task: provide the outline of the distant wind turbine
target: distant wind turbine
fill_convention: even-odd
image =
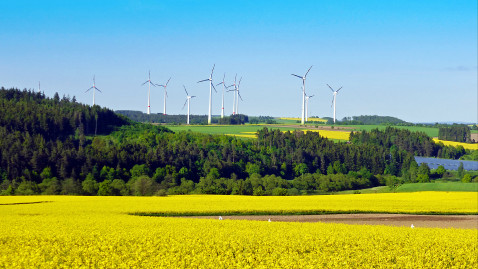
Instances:
[[[38,84],[39,88],[38,86],[38,92],[41,93],[40,82],[39,80]]]
[[[239,98],[240,98],[242,102],[243,100],[241,94],[240,96],[240,92],[239,90],[242,79],[242,77],[241,77],[237,86],[236,90],[238,98],[236,98],[236,114],[239,114],[238,110]]]
[[[210,86],[209,97],[209,109],[208,120],[208,124],[211,124],[212,105],[212,89],[215,88],[213,89],[217,92],[212,81],[212,76],[214,71],[215,65],[216,64],[214,64],[209,78],[207,79],[202,80],[197,82],[198,83],[202,82],[209,81]]]
[[[221,115],[221,118],[224,118],[224,95],[225,91],[227,91],[229,87],[231,87],[234,85],[226,86],[225,81],[225,74],[224,74],[222,82],[221,82],[215,85],[217,86],[222,84],[224,88],[223,87],[222,96]]]
[[[152,81],[151,83],[150,75],[150,71],[149,70],[148,80],[144,82],[141,86],[142,86],[147,83],[148,83],[148,100],[147,113],[149,116],[150,112],[150,86],[152,85],[156,87],[156,83],[155,85]]]
[[[184,104],[182,110],[186,105],[187,102],[188,109],[187,114],[187,123],[189,126],[190,122],[190,102],[192,98],[197,97],[195,96],[190,96],[187,91],[185,86],[183,85],[185,91],[187,95],[186,100],[187,101]]]
[[[233,99],[233,107],[232,105],[233,109],[232,114],[235,115],[236,113],[236,90],[237,84],[236,86],[237,77],[237,73],[235,76],[233,85],[231,85],[235,88],[232,90],[227,90],[229,91],[227,92],[232,91],[234,96]]]
[[[242,101],[242,98],[239,93],[239,89],[241,81],[242,81],[242,76],[240,79],[238,84],[236,84],[237,74],[236,74],[233,85],[230,85],[234,87],[234,89],[227,91],[231,91],[234,93],[233,106],[233,115],[236,115],[238,112],[238,101],[240,97]]]
[[[333,120],[335,125],[336,119],[336,97],[338,93],[342,88],[341,86],[338,90],[334,90],[331,86],[327,84],[328,87],[332,90],[333,94],[332,104],[333,108]]]
[[[172,77],[170,77],[165,85],[160,85],[158,86],[164,87],[165,94],[164,95],[164,110],[163,114],[166,115],[166,98],[168,97],[167,92],[167,87],[169,82],[171,78]]]
[[[308,114],[309,116],[308,109],[309,99],[313,97],[314,97],[314,95],[308,96],[306,94],[306,104],[305,109],[306,107],[306,113],[304,114],[306,114],[305,118],[306,116],[305,120],[307,123],[308,119]]]
[[[95,104],[95,92],[97,91],[101,92],[95,85],[95,75],[93,78],[93,86],[89,88],[89,89],[85,91],[85,93],[93,89],[93,107]]]
[[[302,87],[302,93],[303,91],[302,98],[302,111],[301,124],[303,125],[305,122],[305,82],[308,74],[312,67],[312,65],[308,70],[304,76],[300,76],[295,74],[290,74],[292,75],[302,79],[303,84]]]

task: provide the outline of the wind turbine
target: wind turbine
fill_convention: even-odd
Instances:
[[[221,84],[223,84],[224,90],[223,88],[222,95],[222,99],[221,114],[221,118],[224,118],[224,93],[226,89],[226,92],[228,88],[234,85],[235,84],[228,86],[226,86],[225,81],[225,75],[224,73],[223,80],[223,81],[215,85],[217,86]]]
[[[156,84],[152,83],[150,77],[150,72],[149,70],[148,80],[144,82],[141,86],[142,86],[147,83],[148,83],[148,100],[147,113],[149,116],[150,112],[150,86],[152,85],[156,87]]]
[[[39,80],[38,84],[39,88],[38,86],[38,92],[41,93],[40,82]]]
[[[236,74],[233,85],[230,86],[234,86],[234,89],[232,90],[228,90],[228,92],[231,91],[233,91],[234,95],[233,104],[233,115],[237,114],[238,113],[237,108],[238,110],[238,101],[239,97],[240,97],[242,101],[242,98],[239,93],[239,89],[238,91],[242,78],[242,76],[240,79],[238,84],[236,84],[237,74]],[[238,97],[235,96],[237,95]]]
[[[334,125],[336,121],[336,97],[338,93],[342,88],[341,86],[338,90],[334,90],[331,86],[327,84],[328,87],[332,90],[333,94],[332,104],[333,106],[333,115]]]
[[[212,81],[212,77],[215,66],[215,64],[214,64],[209,78],[207,79],[202,80],[197,82],[198,83],[202,82],[209,81],[210,87],[210,89],[209,94],[210,92],[209,99],[209,109],[208,120],[208,124],[211,124],[211,120],[212,106],[212,89],[214,88],[215,91],[217,92],[215,88]]]
[[[306,110],[305,115],[306,113],[305,119],[306,123],[308,120],[308,107],[309,99],[315,96],[313,95],[310,96],[306,95],[306,104],[305,108]]]
[[[95,92],[97,91],[101,92],[95,85],[95,75],[93,78],[93,86],[89,88],[89,89],[85,91],[85,93],[91,90],[92,88],[93,90],[93,107],[95,104]]]
[[[170,77],[165,85],[160,85],[158,86],[164,87],[165,94],[164,97],[164,110],[163,114],[166,115],[166,98],[168,97],[167,92],[167,87],[169,82],[171,78],[172,77]]]
[[[295,74],[290,74],[292,75],[302,79],[303,84],[302,87],[303,92],[302,104],[302,111],[301,124],[303,125],[305,122],[305,83],[307,75],[311,69],[313,67],[311,66],[308,70],[304,76],[300,76]]]
[[[233,101],[233,110],[232,114],[235,115],[236,113],[236,87],[237,73],[235,76],[234,82],[232,86],[234,86],[234,89],[232,90],[228,90],[228,92],[231,91],[233,91],[234,96]]]
[[[187,91],[185,86],[183,85],[185,91],[187,95],[187,98],[185,103],[184,104],[182,109],[184,109],[184,108],[187,102],[188,107],[187,118],[187,122],[188,126],[190,123],[190,119],[189,121],[190,115],[190,100],[195,97],[197,96],[189,96],[188,92]]]
[[[240,97],[241,101],[243,100],[239,90],[242,79],[242,77],[241,77],[237,86],[236,90],[238,97],[237,99],[236,97],[236,114],[238,114],[238,107],[239,99]]]

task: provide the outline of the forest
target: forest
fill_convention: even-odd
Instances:
[[[413,125],[413,124],[394,117],[388,116],[366,115],[360,115],[362,116],[344,117],[341,121],[337,121],[336,124],[343,125],[395,125],[404,126]],[[330,120],[333,122],[332,118]]]
[[[147,114],[140,111],[126,110],[118,110],[114,112],[125,116],[131,120],[136,122],[151,123],[157,123],[178,124],[182,124],[186,123],[187,119],[187,115],[165,115],[161,113],[157,113]],[[197,125],[203,125],[207,124],[207,115],[190,115],[190,123]]]
[[[440,126],[439,131],[438,138],[442,140],[454,141],[459,142],[470,143],[472,142],[471,135],[471,130],[469,126],[461,124],[454,124],[450,126]]]
[[[357,189],[387,184],[395,181],[398,176],[404,182],[430,181],[430,170],[417,165],[413,156],[421,156],[457,159],[468,153],[466,150],[434,143],[426,134],[388,127],[384,130],[376,130],[351,133],[349,143],[331,141],[314,132],[305,133],[301,131],[286,132],[265,128],[258,130],[258,139],[243,139],[222,135],[210,135],[184,131],[175,133],[165,127],[136,123],[106,108],[92,107],[77,103],[74,98],[55,96],[51,99],[40,93],[24,90],[0,88],[0,194],[39,194],[122,195],[154,195],[200,193],[260,195],[289,195]]]

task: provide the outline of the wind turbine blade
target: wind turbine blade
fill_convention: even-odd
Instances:
[[[187,91],[185,86],[183,85],[185,91],[187,95],[189,95]]]
[[[236,90],[234,89],[230,90],[227,90],[227,92],[231,92]]]
[[[331,104],[332,102],[331,107],[333,107],[334,99],[333,97],[332,100]]]
[[[215,65],[214,63],[210,77],[211,79],[214,71]]]
[[[341,86],[336,92],[338,93],[342,88]]]
[[[183,110],[188,101],[188,100],[187,98],[182,108],[182,110]]]
[[[221,82],[219,83],[215,85],[217,86],[225,83],[223,82]]]
[[[142,84],[140,85],[142,86],[149,82],[150,81],[147,81]]]
[[[301,76],[299,76],[295,74],[290,74],[297,77],[303,79],[303,77]]]
[[[241,97],[239,90],[238,92],[238,96],[240,97],[241,101],[243,101],[242,96]]]
[[[308,97],[311,98],[315,96],[316,95],[313,95],[311,96]]]
[[[228,86],[225,88],[227,89],[231,87],[235,85],[233,84]]]
[[[166,88],[168,84],[171,78],[172,77],[170,77],[167,82],[165,86]]]
[[[100,92],[102,92],[102,91],[95,87],[94,88]]]
[[[331,86],[327,84],[326,85],[332,90],[330,91],[335,92]]]
[[[214,89],[217,94],[217,91],[214,85],[214,84],[211,83],[212,88]],[[211,82],[212,82],[212,81],[211,80]]]
[[[242,76],[239,81],[237,89],[238,88],[239,88],[242,80]]]
[[[85,93],[92,89],[94,87],[90,87],[89,89],[85,91]]]
[[[304,77],[305,79],[307,76],[307,75],[313,66],[311,66],[306,73]]]
[[[191,96],[191,98],[194,98],[198,96],[196,96]]]
[[[209,79],[205,79],[203,80],[196,82],[198,83],[208,81],[209,81]]]

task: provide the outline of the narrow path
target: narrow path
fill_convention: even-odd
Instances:
[[[267,221],[270,219],[273,223],[274,221],[285,222],[318,222],[333,223],[377,225],[400,226],[411,227],[412,223],[415,228],[421,227],[432,228],[449,228],[472,229],[478,229],[478,215],[418,215],[396,214],[334,214],[330,215],[279,215],[269,216],[265,215],[261,216],[254,215],[242,216],[222,216],[222,220],[246,220]],[[188,218],[218,219],[220,216],[192,216]]]

